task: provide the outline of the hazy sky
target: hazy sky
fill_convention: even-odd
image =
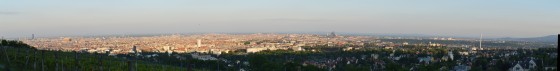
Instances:
[[[372,33],[388,33],[421,34],[444,36],[477,36],[482,33],[489,37],[535,37],[556,34],[560,33],[560,0],[86,0],[0,0],[0,36],[11,38],[29,37],[33,33],[39,36],[56,36],[126,34],[147,34],[205,32],[328,32],[332,31],[341,32]]]

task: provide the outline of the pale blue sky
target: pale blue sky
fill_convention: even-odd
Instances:
[[[103,35],[167,33],[212,32],[328,32],[332,31],[341,32],[372,33],[388,33],[421,34],[444,36],[477,36],[482,33],[489,37],[535,37],[556,34],[560,33],[560,0],[92,0],[88,1],[82,0],[0,0],[0,36],[13,38],[26,37],[33,33],[39,36],[63,36],[86,35]]]

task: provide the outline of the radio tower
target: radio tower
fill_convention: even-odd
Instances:
[[[480,34],[479,45],[479,49],[482,50],[483,50],[482,45],[482,40],[483,42],[482,38],[482,34]]]

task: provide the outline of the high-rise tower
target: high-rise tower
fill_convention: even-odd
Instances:
[[[200,47],[201,47],[202,43],[201,44],[202,40],[201,39],[197,39],[197,45],[195,46]]]
[[[331,32],[331,33],[327,35],[327,37],[332,38],[336,37],[337,35],[336,36],[335,32]]]
[[[134,44],[132,50],[134,53],[137,53],[137,48]]]

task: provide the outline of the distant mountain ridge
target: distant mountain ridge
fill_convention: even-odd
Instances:
[[[557,42],[558,40],[558,35],[550,35],[548,36],[539,37],[527,38],[510,38],[512,37],[504,38],[500,38],[500,40],[504,40],[519,41],[525,41],[540,42]]]

